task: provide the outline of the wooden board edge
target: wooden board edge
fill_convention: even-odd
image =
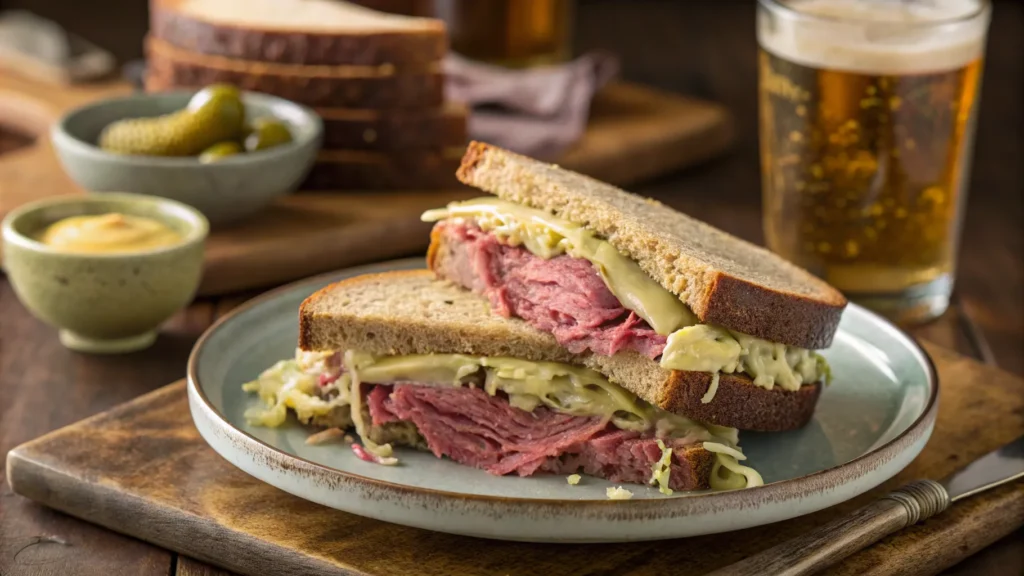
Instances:
[[[165,394],[183,393],[184,381],[178,381],[86,419],[72,424],[14,448],[8,453],[6,465],[7,480],[12,492],[74,517],[246,576],[261,576],[267,572],[267,567],[285,563],[301,573],[348,576],[356,572],[250,536],[245,533],[228,529],[207,518],[183,513],[122,491],[110,483],[94,482],[68,472],[57,470],[31,457],[35,448],[57,435],[71,433],[141,404],[151,402]]]

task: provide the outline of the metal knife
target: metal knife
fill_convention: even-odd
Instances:
[[[942,512],[958,501],[989,489],[1024,477],[1024,435],[1014,441],[974,461],[964,468],[937,482],[933,480],[920,480],[913,482],[846,516],[834,520],[807,534],[802,535],[714,572],[706,576],[753,576],[758,575],[802,576],[816,573],[887,536]]]

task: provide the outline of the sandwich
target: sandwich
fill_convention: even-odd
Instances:
[[[674,490],[731,489],[760,485],[763,480],[753,468],[744,465],[736,429],[707,424],[657,408],[608,378],[589,353],[577,354],[559,344],[556,337],[519,319],[493,314],[483,298],[439,279],[426,269],[359,276],[326,287],[302,302],[299,314],[299,340],[295,358],[278,362],[243,387],[264,400],[245,414],[253,425],[281,426],[292,412],[300,423],[320,430],[309,437],[313,441],[341,435],[343,430],[354,427],[360,439],[349,437],[351,448],[361,460],[384,465],[399,465],[397,446],[417,448],[496,475],[566,474],[571,482],[582,473],[620,483],[651,483],[667,494]],[[609,498],[624,497],[632,493],[620,486],[608,488]]]
[[[810,420],[820,394],[832,375],[826,361],[817,351],[830,346],[847,302],[840,292],[808,272],[774,254],[658,203],[579,174],[486,144],[472,142],[456,174],[461,182],[494,195],[448,205],[425,213],[422,219],[434,223],[427,265],[439,277],[487,299],[493,311],[503,317],[521,319],[531,326],[554,336],[560,346],[655,408],[710,424],[744,430],[779,431],[800,428]]]

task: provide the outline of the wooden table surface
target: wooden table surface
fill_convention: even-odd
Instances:
[[[734,112],[738,137],[732,153],[702,166],[635,188],[637,192],[657,197],[739,236],[760,242],[755,49],[752,2],[628,2],[584,2],[578,13],[576,35],[578,48],[605,47],[622,54],[625,78],[721,102]],[[997,2],[990,36],[976,149],[954,305],[936,322],[910,330],[913,334],[1018,374],[1024,374],[1024,217],[1024,71],[1020,59],[1024,51],[1024,8],[1016,1]],[[208,325],[253,294],[199,301],[168,323],[156,345],[147,351],[120,357],[95,357],[69,352],[59,344],[54,331],[27,315],[4,278],[0,280],[0,453],[36,436],[96,413],[182,377],[190,347]],[[211,575],[224,573],[176,554],[48,510],[11,493],[4,479],[0,479],[0,576],[31,574],[132,575]],[[1024,555],[1023,529],[950,570],[949,574],[1021,574]],[[17,142],[0,129],[0,154]]]

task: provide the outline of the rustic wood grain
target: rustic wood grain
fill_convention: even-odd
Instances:
[[[748,556],[733,564],[715,570],[706,576],[760,576],[764,574],[783,576],[802,576],[816,574],[856,552],[871,545],[878,540],[905,527],[907,523],[908,513],[901,503],[891,499],[881,498],[850,514],[838,518],[754,555]]]
[[[929,345],[945,386],[935,431],[924,451],[904,472],[872,493],[819,513],[765,527],[748,529],[729,535],[635,544],[550,546],[488,541],[428,532],[365,519],[310,503],[269,487],[236,469],[210,450],[192,426],[182,384],[176,384],[18,448],[11,454],[10,467],[14,489],[48,505],[119,531],[135,534],[198,559],[249,574],[265,573],[272,564],[278,573],[379,574],[506,574],[512,562],[518,574],[590,574],[603,571],[619,574],[700,574],[768,547],[853,510],[885,492],[919,477],[939,478],[1024,433],[1024,380]],[[958,514],[958,505],[947,514],[888,538],[881,559],[890,563],[888,574],[912,568],[922,573],[938,571],[981,544],[1001,537],[1024,521],[1005,510],[1024,508],[1024,482],[1009,489],[974,498],[972,514]],[[957,538],[960,554],[930,554],[939,538]],[[848,562],[879,562],[871,549],[849,558]],[[381,555],[380,542],[403,542]],[[993,497],[1000,506],[978,506]]]
[[[168,378],[181,375],[182,360],[195,338],[164,334],[153,350],[116,359],[87,357],[67,351],[59,343],[54,332],[26,314],[17,302],[8,283],[4,279],[0,284],[0,398],[0,452],[5,454],[14,446],[51,430],[133,398],[157,387]],[[165,575],[172,556],[169,552],[79,521],[16,496],[11,491],[5,477],[0,477],[0,575],[9,576],[25,574],[107,576],[113,574],[136,575]]]

